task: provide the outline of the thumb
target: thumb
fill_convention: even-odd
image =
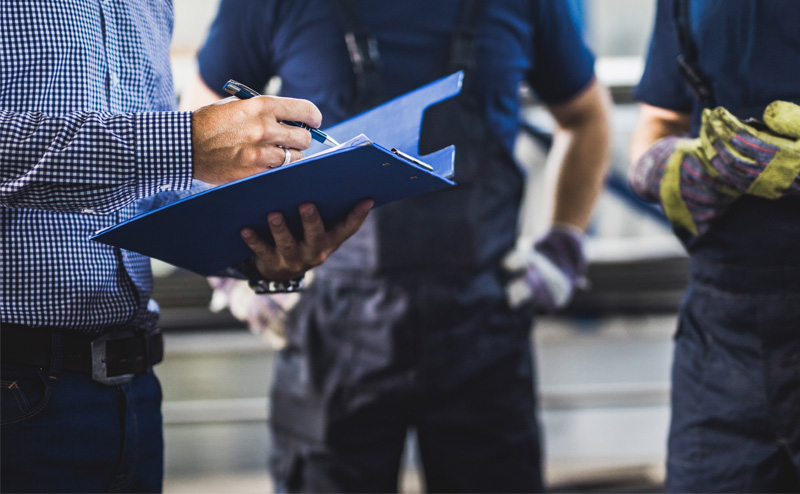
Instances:
[[[723,107],[717,107],[713,109],[704,109],[702,113],[699,136],[701,140],[703,151],[711,156],[715,154],[713,148],[713,144],[718,138],[724,143],[731,142],[740,130],[744,129],[745,125],[735,116],[730,111]]]
[[[524,303],[531,299],[533,295],[533,291],[529,283],[525,280],[525,276],[519,276],[511,281],[505,288],[507,300],[510,307],[514,309],[518,308]]]
[[[779,134],[795,139],[800,139],[800,106],[791,102],[783,101],[774,101],[768,105],[764,112],[763,118],[766,125],[773,131]]]
[[[531,252],[530,249],[526,249],[515,247],[502,259],[502,266],[505,271],[511,273],[522,272],[526,270],[530,263],[529,260],[531,256]]]

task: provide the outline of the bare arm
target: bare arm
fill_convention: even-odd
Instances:
[[[678,141],[686,138],[690,127],[690,115],[645,104],[641,104],[640,109],[639,120],[631,135],[629,152],[630,164],[628,175],[628,181],[632,190],[641,198],[653,202],[661,202],[660,193],[660,187],[667,161],[674,151],[674,147]]]
[[[684,136],[688,134],[690,127],[690,115],[641,103],[639,119],[631,137],[629,155],[631,163],[636,163],[639,159],[650,147],[654,143],[662,138],[670,136]]]
[[[606,88],[594,80],[584,91],[568,102],[548,107],[558,125],[548,160],[558,165],[558,173],[556,178],[553,217],[553,223],[572,226],[584,231],[589,223],[594,205],[602,189],[610,160],[610,116],[611,100]]]
[[[589,224],[596,201],[602,189],[610,160],[610,115],[611,101],[607,90],[594,79],[584,90],[567,102],[547,107],[557,123],[553,144],[548,154],[546,168],[556,174],[551,228],[533,244],[533,249],[514,249],[503,261],[504,269],[521,273],[506,286],[509,305],[515,307],[527,302],[538,312],[549,313],[566,306],[585,272],[586,264],[583,248],[583,233]]]

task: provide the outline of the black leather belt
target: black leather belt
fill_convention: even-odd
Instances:
[[[163,359],[163,340],[161,331],[157,329],[146,332],[127,329],[110,331],[98,337],[94,337],[56,328],[36,328],[14,324],[0,323],[0,359],[5,363],[45,367],[50,367],[54,337],[60,340],[61,354],[61,369],[90,375],[96,381],[106,385],[116,385],[130,381],[135,375],[149,372],[150,368]]]

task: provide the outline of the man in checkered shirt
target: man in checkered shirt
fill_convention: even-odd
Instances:
[[[152,279],[148,257],[87,240],[91,233],[130,218],[144,203],[137,201],[160,192],[188,190],[194,179],[215,185],[226,183],[301,157],[311,140],[307,130],[278,124],[282,120],[297,120],[317,128],[322,121],[318,109],[307,100],[261,97],[205,107],[193,112],[176,112],[169,60],[173,15],[171,0],[3,0],[0,5],[0,333],[2,337],[2,446],[2,492],[161,491],[163,456],[160,385],[150,369],[164,354],[159,332],[154,331],[159,309],[151,299]],[[250,265],[256,276],[275,281],[291,280],[322,261],[362,224],[372,203],[359,204],[344,222],[326,232],[313,204],[300,205],[307,241],[296,242],[277,213],[269,217],[277,248],[272,248],[246,230],[242,237],[257,254]]]

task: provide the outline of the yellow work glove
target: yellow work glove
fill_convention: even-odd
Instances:
[[[635,164],[630,176],[631,185],[634,191],[645,199],[660,202],[670,222],[698,236],[705,233],[713,219],[721,215],[734,200],[744,194],[774,199],[789,195],[800,195],[800,186],[797,182],[797,176],[800,171],[800,106],[786,101],[775,101],[768,106],[764,113],[764,122],[742,122],[722,107],[704,110],[699,137],[694,139],[671,137],[660,140]]]

